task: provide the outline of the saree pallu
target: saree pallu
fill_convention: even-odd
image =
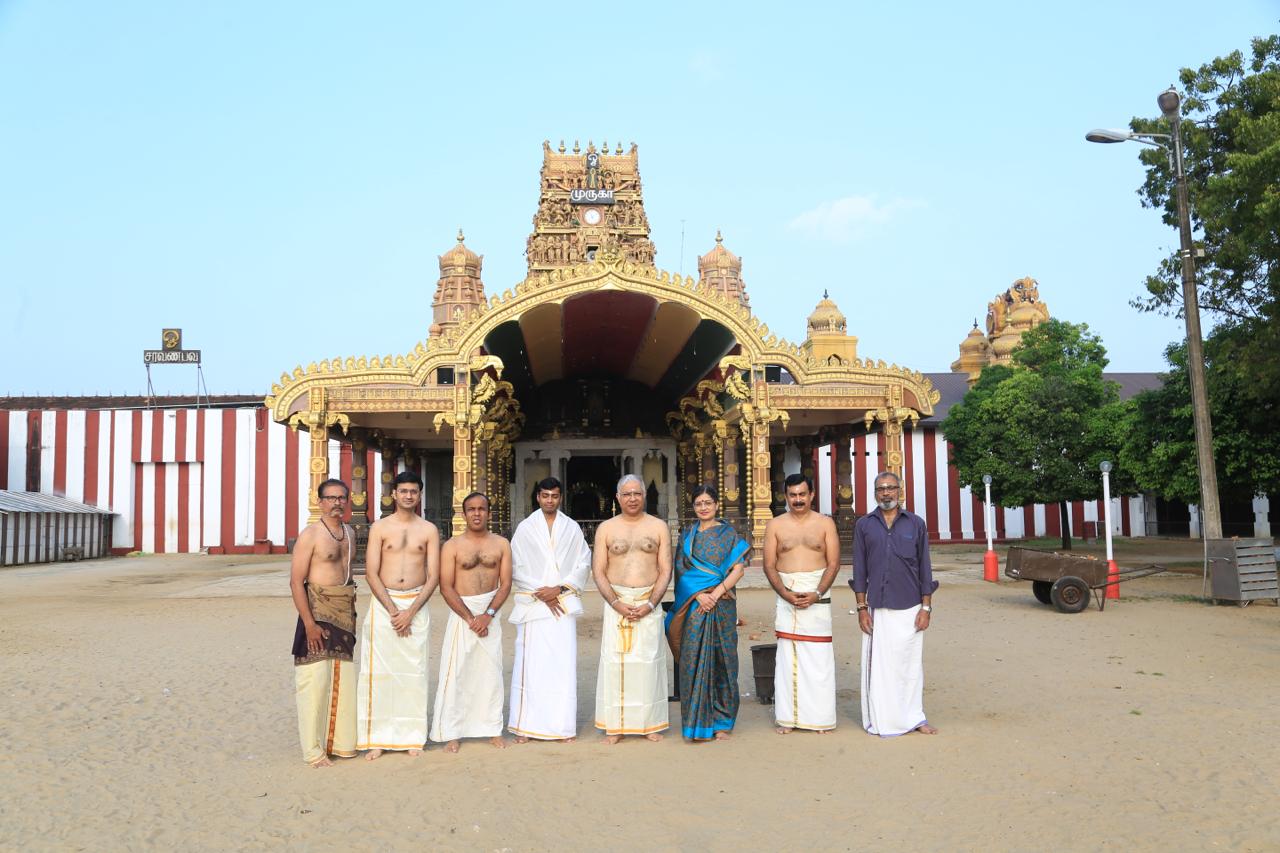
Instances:
[[[719,731],[732,731],[739,707],[736,603],[731,592],[721,598],[709,613],[700,613],[694,595],[712,590],[725,579],[733,566],[742,561],[751,547],[724,521],[704,531],[692,526],[682,536],[674,605],[667,617],[667,635],[676,663],[680,683],[682,736],[689,739],[710,739]]]

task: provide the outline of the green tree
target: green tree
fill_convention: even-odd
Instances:
[[[1274,426],[1280,407],[1258,401],[1259,386],[1240,370],[1235,358],[1244,332],[1237,327],[1216,330],[1206,341],[1206,384],[1214,427],[1214,452],[1220,491],[1224,497],[1249,498],[1257,494],[1280,494],[1280,433]],[[1139,488],[1196,505],[1201,502],[1187,367],[1185,343],[1175,343],[1166,348],[1166,358],[1171,367],[1161,388],[1136,395],[1131,421],[1126,430],[1119,458],[1122,468],[1132,472]]]
[[[1197,260],[1198,301],[1220,326],[1239,332],[1232,340],[1233,365],[1262,389],[1262,397],[1280,399],[1280,290],[1280,36],[1253,39],[1248,60],[1239,50],[1198,67],[1181,69],[1184,159],[1191,205],[1192,229],[1203,257]],[[1144,206],[1161,210],[1164,221],[1176,230],[1178,223],[1173,172],[1164,151],[1143,148],[1139,156],[1147,168],[1146,180],[1139,191]],[[1132,303],[1140,309],[1176,314],[1182,312],[1181,265],[1175,252],[1146,280],[1146,294]],[[1134,118],[1131,128],[1142,133],[1170,133],[1167,119]]]
[[[983,474],[992,475],[992,501],[1011,508],[1029,503],[1059,504],[1063,549],[1070,549],[1069,501],[1101,498],[1100,461],[1116,458],[1128,419],[1128,407],[1120,401],[1118,386],[1101,375],[1107,361],[1102,341],[1085,326],[1052,319],[1026,333],[1012,355],[1013,365],[987,367],[962,402],[953,407],[940,427],[953,447],[952,460],[961,483],[981,491]],[[1132,481],[1118,468],[1112,484],[1118,493]]]

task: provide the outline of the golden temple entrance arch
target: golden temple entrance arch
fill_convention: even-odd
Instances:
[[[591,382],[620,382],[667,391],[643,401],[669,400],[657,429],[651,416],[630,435],[639,440],[660,438],[675,449],[675,458],[661,464],[682,486],[672,500],[682,502],[674,518],[683,516],[688,487],[704,480],[719,485],[727,514],[740,521],[759,547],[771,510],[779,467],[774,446],[789,436],[802,444],[852,435],[852,429],[879,427],[884,435],[886,469],[902,470],[902,425],[930,412],[938,394],[920,373],[859,358],[838,309],[826,298],[810,318],[807,339],[799,346],[780,339],[743,304],[694,280],[636,264],[615,254],[600,252],[592,263],[537,273],[450,324],[405,355],[324,361],[282,376],[266,400],[275,419],[312,433],[312,485],[329,476],[326,440],[335,425],[345,428],[348,440],[366,441],[386,452],[417,452],[449,458],[453,533],[462,530],[461,499],[475,488],[495,496],[495,524],[511,524],[516,444],[573,437],[556,433],[557,419],[533,412],[524,404],[557,381],[584,388]],[[591,412],[592,399],[585,392],[574,435],[585,438],[592,426],[604,425],[617,434],[610,407],[627,407],[628,398],[608,400],[603,421]],[[598,324],[585,355],[572,349],[571,318],[581,315]],[[698,327],[710,331],[699,361],[679,363]],[[852,491],[836,491],[837,507],[851,511]],[[531,416],[552,434],[526,435]],[[628,314],[627,334],[605,309]],[[633,340],[634,352],[616,353],[624,340]]]

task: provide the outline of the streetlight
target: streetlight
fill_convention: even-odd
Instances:
[[[1172,133],[1168,135],[1138,133],[1122,130],[1097,129],[1086,134],[1086,141],[1102,143],[1132,141],[1159,147],[1170,153],[1170,160],[1176,176],[1176,202],[1179,221],[1182,285],[1190,383],[1201,498],[1202,535],[1206,540],[1223,538],[1216,473],[1212,445],[1212,423],[1207,397],[1202,339],[1199,317],[1186,177],[1184,172],[1180,126],[1180,96],[1172,86],[1158,96],[1158,104],[1164,116],[1170,120]],[[1165,144],[1155,140],[1171,140],[1172,148]]]
[[[1103,460],[1100,464],[1103,486],[1104,516],[1106,551],[1106,556],[1108,567],[1107,585],[1105,595],[1109,599],[1120,599],[1118,566],[1113,558],[1109,475],[1112,468],[1112,462]]]
[[[991,491],[992,475],[984,474],[982,478],[985,490],[984,515],[984,525],[987,542],[987,549],[984,556],[984,581],[998,582],[998,559],[993,549],[992,526],[994,519],[991,504]]]

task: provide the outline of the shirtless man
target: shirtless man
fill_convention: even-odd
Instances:
[[[505,749],[506,743],[502,736],[504,688],[501,621],[496,617],[510,594],[512,582],[512,555],[508,540],[489,531],[490,507],[488,496],[475,491],[462,502],[466,531],[446,542],[441,551],[440,591],[451,611],[444,635],[439,678],[430,736],[433,741],[446,742],[445,753],[457,753],[462,737],[488,737],[492,746]]]
[[[299,732],[305,762],[316,768],[332,766],[329,756],[354,757],[356,736],[353,651],[355,643],[355,588],[350,572],[352,540],[351,529],[343,522],[349,496],[348,487],[341,480],[324,481],[318,488],[321,519],[303,529],[294,546],[291,562],[290,587],[298,618],[293,647]]]
[[[778,637],[775,678],[775,716],[778,734],[786,734],[797,728],[823,732],[836,728],[835,671],[829,591],[839,568],[839,541],[833,520],[812,510],[813,488],[804,474],[792,474],[785,479],[787,512],[769,521],[765,529],[763,572],[778,596],[775,613],[775,631]]]
[[[366,760],[376,760],[384,750],[405,750],[412,756],[420,755],[428,736],[428,653],[429,613],[424,606],[438,584],[439,573],[439,533],[435,526],[418,515],[423,483],[417,473],[405,470],[394,479],[393,494],[396,508],[393,514],[371,525],[366,554],[366,578],[375,601],[371,603],[361,627],[362,650],[357,725],[357,749],[368,750]]]
[[[606,744],[617,744],[625,734],[644,735],[649,741],[660,741],[668,724],[666,653],[662,618],[658,608],[672,575],[671,535],[666,523],[644,511],[645,485],[637,475],[625,475],[618,484],[617,497],[623,513],[602,523],[596,531],[592,569],[594,580],[609,609],[604,614],[596,705],[596,727],[604,731]]]

